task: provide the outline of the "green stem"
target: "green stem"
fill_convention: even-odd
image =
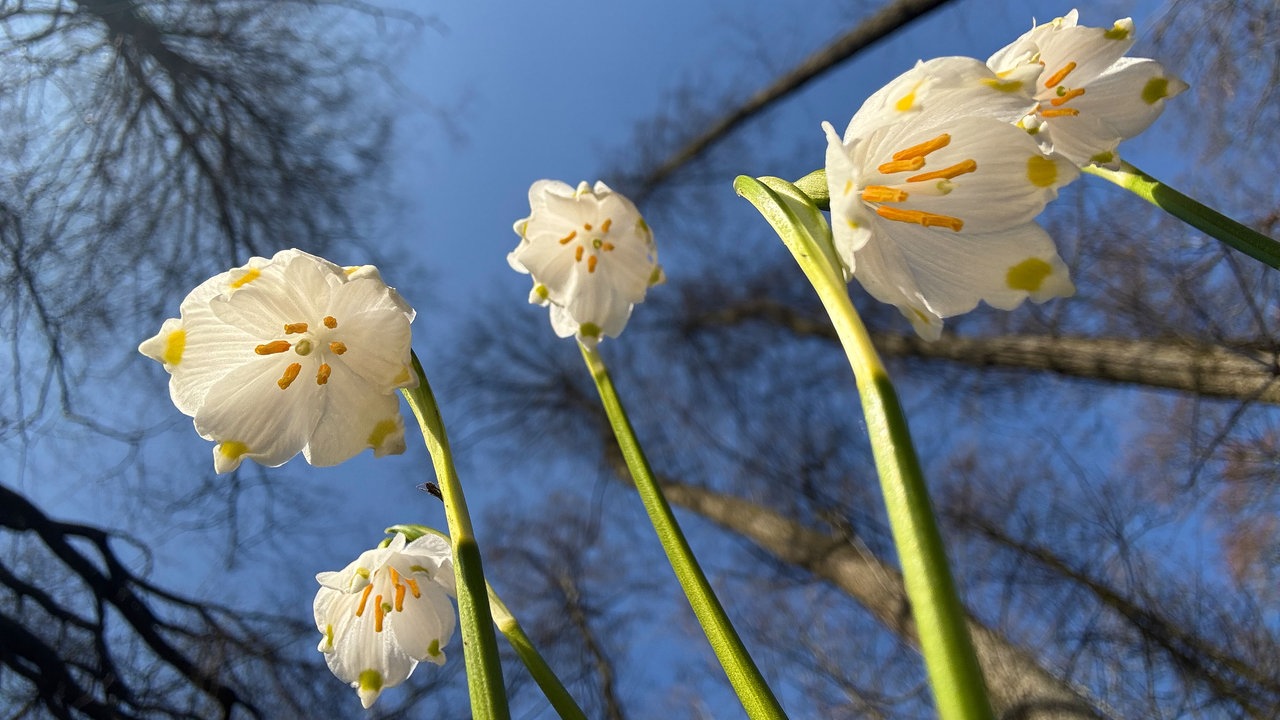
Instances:
[[[696,559],[653,475],[612,382],[605,364],[598,352],[579,343],[580,350],[595,382],[616,439],[642,501],[674,572],[710,644],[749,717],[779,719],[787,717],[743,644]]]
[[[517,620],[493,589],[488,587],[488,596],[495,624],[521,660],[560,717],[565,720],[586,720],[585,714],[533,644]]]
[[[456,473],[442,419],[419,360],[415,353],[412,358],[413,368],[418,377],[418,387],[402,389],[402,392],[419,423],[434,466],[445,509],[453,553],[460,627],[473,717],[497,720],[507,720],[509,715],[497,645],[487,593],[479,547],[475,537],[462,488]]]
[[[1103,178],[1128,190],[1190,225],[1273,268],[1280,269],[1280,243],[1206,206],[1157,180],[1129,163],[1122,161],[1120,170],[1111,170],[1093,165],[1082,168],[1084,172]]]
[[[939,717],[943,720],[989,720],[993,716],[983,680],[922,473],[897,394],[865,328],[850,301],[847,286],[833,258],[829,226],[810,198],[791,184],[776,178],[755,179],[740,175],[734,187],[760,211],[780,235],[820,297],[848,357],[857,386],[880,481],[924,660],[932,684]]]

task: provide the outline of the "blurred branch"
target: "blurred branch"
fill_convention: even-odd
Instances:
[[[650,171],[638,184],[636,195],[643,199],[679,169],[704,153],[740,126],[775,102],[798,90],[827,71],[913,21],[946,3],[950,0],[892,0],[870,17],[829,44],[811,55],[794,68],[751,96],[742,104],[728,112]]]
[[[877,349],[886,356],[949,360],[972,366],[1053,372],[1064,376],[1169,389],[1212,397],[1280,404],[1280,363],[1274,350],[1259,348],[1232,348],[1179,341],[1027,335],[968,337],[948,335],[930,343],[914,335],[872,333]],[[835,330],[825,318],[816,318],[774,300],[763,299],[746,302],[706,314],[691,321],[695,325],[729,326],[751,321],[764,321],[787,329],[797,335],[836,340]]]

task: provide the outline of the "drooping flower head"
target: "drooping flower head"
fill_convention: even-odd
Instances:
[[[529,302],[550,307],[551,325],[559,337],[575,336],[585,345],[592,348],[603,336],[616,337],[624,328],[634,305],[642,301],[649,287],[664,281],[651,231],[631,201],[597,181],[593,187],[584,182],[574,188],[560,181],[538,180],[529,190],[531,215],[516,222],[513,228],[522,240],[506,259],[514,270],[532,275],[534,283]]]
[[[382,280],[373,266],[343,268],[299,250],[284,250],[269,259],[255,257],[243,266],[215,276],[195,288],[180,305],[181,317],[165,320],[158,334],[139,345],[139,352],[162,363],[170,375],[170,394],[179,411],[193,417],[198,434],[217,443],[213,452],[216,472],[235,470],[246,456],[266,466],[279,466],[301,451],[313,466],[340,464],[368,447],[378,456],[404,452],[404,430],[396,389],[417,385],[410,358],[412,308]]]
[[[371,706],[382,690],[406,681],[419,662],[445,663],[443,648],[449,642],[456,624],[455,612],[449,598],[456,595],[449,541],[429,533],[410,542],[399,532],[385,546],[365,552],[339,572],[321,572],[315,576],[321,586],[315,598],[313,608],[316,626],[322,636],[319,646],[333,675],[355,688],[365,709]]]
[[[1080,166],[1094,163],[1111,167],[1119,167],[1118,143],[1147,129],[1163,111],[1164,101],[1186,90],[1189,85],[1166,72],[1160,64],[1152,59],[1123,57],[1135,43],[1134,24],[1130,18],[1119,19],[1109,28],[1077,26],[1078,12],[1073,10],[1065,16],[1037,26],[989,58],[988,66],[998,74],[1021,73],[1028,67],[1043,67],[1043,72],[1028,92],[1034,103],[1019,123],[1038,138],[1044,150],[1061,154]]]
[[[826,164],[835,247],[848,275],[857,279],[875,299],[897,306],[923,338],[937,339],[944,318],[969,311],[981,300],[1001,309],[1013,309],[1029,296],[1037,302],[1075,292],[1066,268],[1048,235],[1032,221],[1061,187],[1078,176],[1078,170],[1066,160],[1045,155],[1031,136],[1008,122],[1010,109],[1018,104],[1001,84],[1020,80],[1000,77],[969,58],[943,58],[918,65],[872,96],[855,115],[842,139],[828,123],[823,124],[828,138]]]

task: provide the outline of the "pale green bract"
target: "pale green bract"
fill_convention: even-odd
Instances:
[[[159,333],[138,346],[141,353],[162,363],[170,375],[170,395],[178,410],[192,417],[198,434],[217,443],[213,451],[216,472],[230,472],[247,457],[267,466],[279,466],[301,451],[311,465],[336,465],[369,448],[378,456],[404,452],[404,429],[396,389],[417,385],[410,368],[412,309],[395,290],[385,284],[374,266],[343,267],[296,249],[280,251],[270,259],[255,257],[243,266],[216,275],[195,288],[181,303],[179,318],[166,319]]]
[[[317,573],[316,580],[321,585],[313,604],[315,624],[322,637],[318,647],[334,675],[355,689],[365,709],[370,707],[382,691],[405,681],[421,661],[443,666],[445,659],[443,649],[451,638],[457,622],[450,598],[456,595],[450,543],[437,535],[425,534],[409,543],[403,533],[397,533],[386,546],[366,551],[341,571]]]

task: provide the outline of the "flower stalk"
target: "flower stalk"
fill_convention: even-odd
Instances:
[[[749,717],[753,719],[780,719],[787,717],[737,633],[695,557],[667,501],[655,479],[615,389],[603,359],[595,349],[579,342],[579,347],[597,388],[614,434],[642,501],[674,572],[717,657]]]
[[[412,365],[419,381],[416,387],[401,390],[422,429],[426,446],[433,462],[446,513],[446,519],[452,543],[460,627],[473,717],[494,720],[506,720],[509,715],[497,645],[479,548],[474,532],[460,481],[456,473],[448,440],[440,413],[416,352],[412,357]]]
[[[1280,242],[1256,231],[1212,209],[1172,188],[1127,162],[1121,162],[1120,170],[1112,170],[1094,165],[1084,167],[1083,171],[1107,180],[1129,191],[1186,223],[1241,252],[1274,268],[1280,269]]]
[[[842,274],[833,260],[835,256],[829,226],[813,202],[792,184],[780,179],[739,176],[734,189],[757,208],[783,240],[820,297],[847,354],[858,389],[897,551],[939,717],[945,720],[989,720],[993,716],[979,664],[972,645],[922,473],[897,394],[861,320],[852,306]]]

